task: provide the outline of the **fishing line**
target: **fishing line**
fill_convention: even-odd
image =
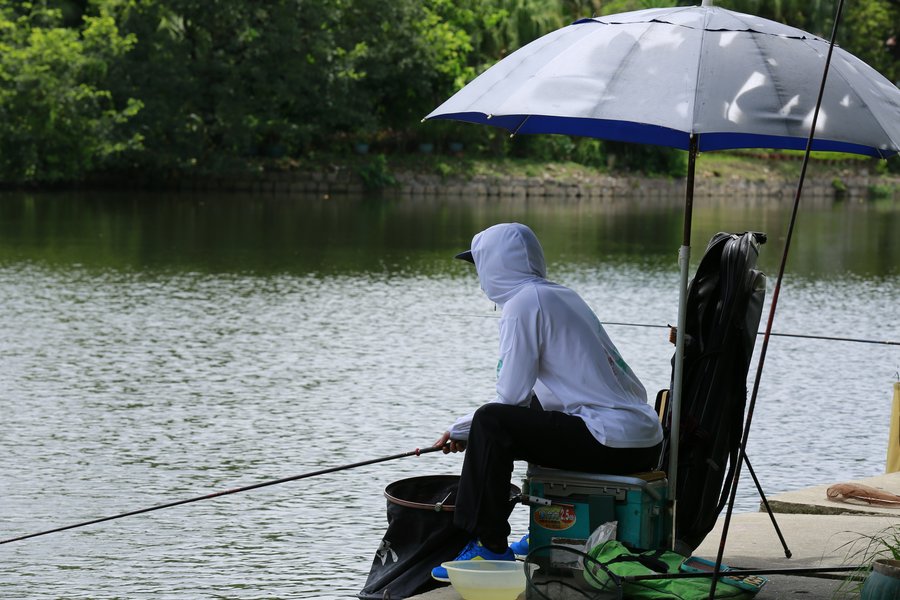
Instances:
[[[771,332],[770,335],[774,337],[787,337],[831,341],[859,343],[879,345],[900,346],[900,341],[854,338],[805,334]],[[650,324],[642,323],[620,322],[615,322],[603,321],[602,326],[619,326],[649,328],[658,328],[671,329],[671,325]],[[501,318],[497,315],[486,315],[455,313],[435,313],[439,316],[467,317],[472,318]],[[765,331],[760,331],[756,333],[763,336]]]
[[[730,494],[714,568],[715,575],[711,584],[709,599],[713,600],[723,558],[743,462],[762,375],[764,365],[787,260],[795,226],[806,172],[808,166],[826,84],[842,12],[844,0],[839,0],[836,13],[820,86],[811,124],[787,233],[776,284],[774,289],[761,350],[749,404],[733,480],[730,484]]]
[[[787,337],[829,341],[833,341],[859,343],[879,345],[883,345],[900,346],[900,341],[880,340],[817,335],[788,333],[771,332],[769,335],[773,337]],[[605,326],[620,326],[670,329],[671,325],[662,325],[619,322],[601,322]],[[760,331],[756,333],[763,336],[766,331]]]
[[[112,520],[214,498],[316,476],[359,467],[443,450],[442,446],[418,449],[412,451],[324,469],[278,479],[261,482],[247,486],[224,490],[204,495],[153,506],[60,527],[7,539],[0,540],[0,545],[77,528]]]

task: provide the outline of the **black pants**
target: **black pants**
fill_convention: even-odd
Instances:
[[[508,519],[514,505],[509,500],[509,485],[515,460],[523,460],[545,467],[577,471],[625,475],[657,467],[661,445],[648,448],[611,448],[598,443],[581,419],[564,413],[496,403],[489,403],[478,409],[474,415],[465,453],[453,524],[480,539],[485,546],[495,551],[505,547],[510,530]]]

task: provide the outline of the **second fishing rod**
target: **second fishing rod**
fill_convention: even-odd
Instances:
[[[443,446],[435,446],[422,449],[417,448],[410,451],[322,469],[272,480],[268,480],[240,487],[226,489],[194,497],[177,500],[75,523],[0,540],[0,545],[7,544],[96,524],[126,517],[137,515],[234,494],[295,481],[307,478],[370,465],[444,450]]]

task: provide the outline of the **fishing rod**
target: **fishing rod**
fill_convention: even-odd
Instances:
[[[900,341],[854,338],[805,334],[771,332],[769,335],[775,337],[787,337],[820,340],[872,344],[879,345],[900,346]],[[652,328],[660,328],[671,329],[671,325],[650,324],[642,323],[620,322],[603,321],[601,325],[608,326],[618,326]],[[449,316],[477,317],[486,318],[500,318],[499,316],[489,315],[456,314],[450,313],[437,313],[438,315]],[[758,331],[757,335],[764,335],[765,331]]]
[[[800,172],[776,282],[774,289],[753,385],[749,400],[745,422],[733,475],[714,568],[715,575],[710,586],[709,600],[714,599],[736,498],[743,460],[745,456],[764,366],[783,280],[792,239],[796,224],[803,187],[811,153],[817,125],[844,4],[844,0],[839,0],[837,7],[822,76]],[[786,557],[790,552],[785,545]]]
[[[265,481],[241,487],[219,491],[204,495],[162,504],[113,515],[7,539],[0,540],[0,545],[86,526],[121,518],[214,498],[247,491],[335,472],[403,458],[443,450],[442,445],[423,449],[416,448],[412,451],[324,469],[273,480]]]
[[[750,575],[783,575],[816,576],[821,574],[862,572],[866,569],[866,565],[841,565],[829,567],[793,567],[771,568],[733,569],[724,570],[716,574],[713,570],[696,572],[658,573],[642,575],[623,576],[622,580],[628,582],[634,582],[675,579],[709,578],[718,577],[740,577]]]

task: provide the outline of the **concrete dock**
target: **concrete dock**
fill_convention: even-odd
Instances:
[[[723,562],[737,568],[756,569],[830,567],[856,565],[860,559],[852,554],[860,551],[860,537],[879,533],[890,527],[900,526],[900,509],[829,500],[825,492],[830,485],[841,483],[858,483],[888,492],[900,495],[900,472],[858,480],[835,482],[773,496],[768,499],[791,556],[787,557],[769,515],[765,512],[737,514],[732,516],[724,552]],[[821,599],[838,598],[837,593],[847,587],[843,582],[846,574],[822,574],[815,576],[783,575],[765,575],[770,580],[756,598],[763,600],[795,598]],[[720,518],[716,526],[693,555],[715,560],[720,544],[724,517]],[[416,596],[416,600],[462,600],[451,586]]]

